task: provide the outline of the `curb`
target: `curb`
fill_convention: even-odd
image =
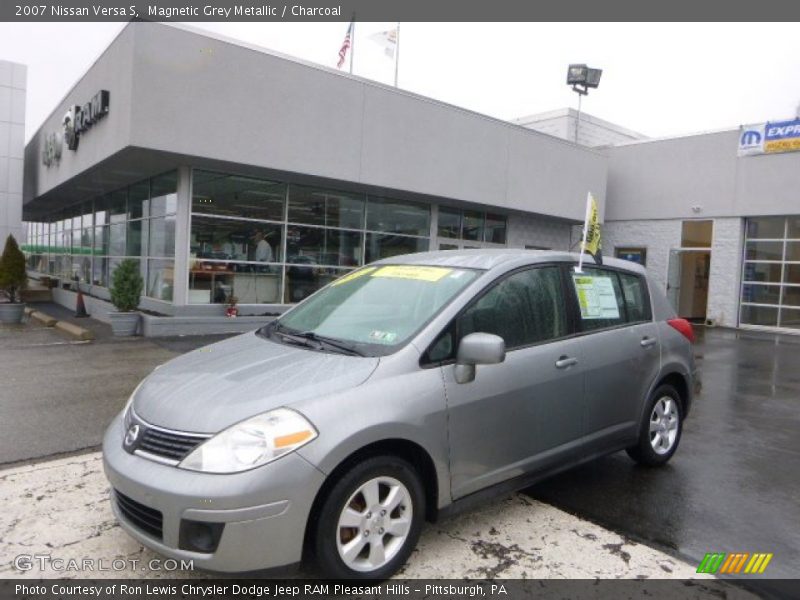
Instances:
[[[57,321],[54,328],[78,340],[85,341],[89,341],[94,339],[94,334],[90,331],[86,329],[65,321]]]
[[[58,322],[58,320],[47,314],[36,310],[32,310],[29,315],[29,317],[39,322],[46,327],[54,327]]]

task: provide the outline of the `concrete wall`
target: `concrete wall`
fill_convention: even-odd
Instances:
[[[700,218],[795,214],[800,212],[798,193],[800,189],[800,152],[737,158],[738,129],[722,132],[622,145],[607,149],[609,164],[607,196],[610,200],[605,220],[626,220]]]
[[[14,235],[20,245],[24,242],[22,218],[23,167],[26,88],[27,68],[23,65],[0,60],[0,252],[8,234]]]
[[[568,223],[525,215],[514,214],[509,217],[508,223],[507,246],[513,248],[523,248],[527,245],[559,250],[570,251],[570,245],[571,225]]]
[[[646,139],[646,136],[584,112],[578,113],[575,109],[569,108],[562,109],[528,116],[517,119],[512,122],[526,128],[558,137],[572,142],[576,141],[576,128],[577,130],[577,143],[582,146],[591,147],[605,146],[638,140]]]

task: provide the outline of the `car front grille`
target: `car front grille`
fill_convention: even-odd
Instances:
[[[208,438],[206,437],[193,436],[153,428],[151,427],[145,429],[141,440],[138,445],[137,449],[160,457],[176,461],[180,461],[185,457],[195,448]]]
[[[163,540],[163,517],[161,512],[155,509],[146,506],[124,495],[115,489],[114,494],[116,500],[117,506],[125,520],[141,531],[159,540]]]

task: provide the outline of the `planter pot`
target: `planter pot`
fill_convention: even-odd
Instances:
[[[140,313],[136,312],[110,312],[109,315],[113,334],[117,336],[132,336],[136,334],[140,319]]]
[[[5,323],[21,323],[24,312],[25,303],[0,303],[0,322]]]

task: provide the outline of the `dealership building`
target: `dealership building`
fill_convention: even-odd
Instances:
[[[124,258],[137,259],[145,284],[140,307],[147,311],[143,333],[151,335],[231,326],[223,317],[225,305],[235,299],[244,315],[272,315],[361,264],[403,253],[437,249],[486,248],[575,249],[588,190],[594,194],[604,215],[604,252],[644,263],[684,316],[718,325],[800,330],[800,153],[784,152],[741,156],[739,129],[656,141],[602,120],[566,110],[505,122],[354,76],[184,27],[134,21],[127,25],[35,133],[25,149],[24,184],[25,249],[31,274],[59,279],[56,300],[73,306],[76,288],[86,293],[92,314],[105,318],[111,273]],[[244,318],[237,327],[253,326]]]

